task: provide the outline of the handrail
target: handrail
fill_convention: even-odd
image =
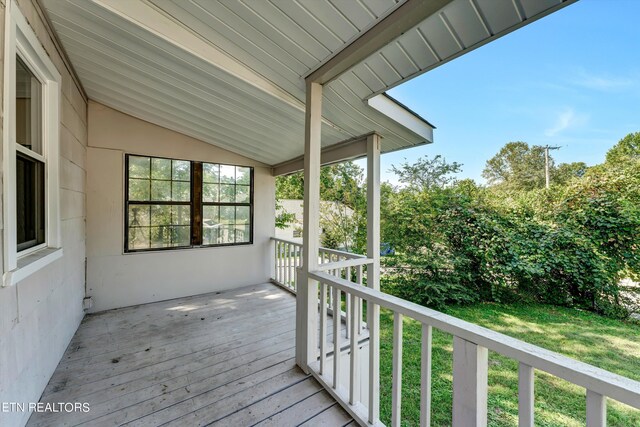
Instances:
[[[457,318],[364,286],[359,286],[341,278],[317,271],[309,273],[310,277],[352,295],[404,315],[453,335],[491,350],[535,368],[546,372],[592,391],[611,398],[636,408],[640,409],[640,382],[616,374],[525,342]]]
[[[317,271],[321,271],[323,272],[331,270],[340,269],[350,267],[354,267],[364,265],[368,265],[373,263],[373,259],[364,257],[362,258],[353,258],[340,261],[331,262],[319,265]]]
[[[324,252],[328,254],[344,257],[351,259],[355,259],[368,258],[364,255],[358,254],[350,252],[333,249],[322,247],[320,247],[319,250],[320,252]]]

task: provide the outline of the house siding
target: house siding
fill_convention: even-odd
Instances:
[[[86,162],[87,140],[87,103],[58,50],[38,7],[30,0],[18,0],[19,7],[62,77],[60,123],[60,187],[61,209],[61,236],[64,253],[63,257],[13,286],[0,289],[0,402],[37,402],[84,315],[82,307],[85,278]],[[28,420],[29,412],[0,413],[0,426],[22,426]],[[4,19],[6,0],[0,0],[0,36],[2,43],[0,54],[0,77],[4,70]],[[0,94],[5,93],[0,79]],[[0,124],[4,126],[4,111]]]
[[[87,291],[94,301],[93,311],[98,311],[256,284],[268,281],[270,270],[270,239],[274,231],[275,205],[275,182],[270,167],[212,145],[133,117],[90,100],[88,109],[89,123],[87,225]],[[125,153],[200,161],[216,162],[254,167],[254,242],[250,245],[188,249],[124,254],[124,157]]]

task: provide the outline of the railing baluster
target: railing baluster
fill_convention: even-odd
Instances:
[[[393,346],[392,367],[392,427],[399,427],[401,420],[401,404],[402,382],[402,359],[403,337],[403,315],[397,312],[394,312]]]
[[[432,366],[432,326],[427,324],[422,324],[421,360],[421,371],[420,416],[420,423],[421,427],[429,427],[431,423],[431,388]]]
[[[337,389],[339,385],[340,369],[340,352],[341,330],[341,317],[340,313],[341,293],[340,289],[334,286],[333,291],[334,306],[333,307],[333,327],[334,349],[333,384],[333,388]]]
[[[519,364],[519,378],[518,393],[519,399],[518,408],[519,410],[518,415],[519,419],[518,423],[519,427],[534,427],[534,368],[521,362]]]
[[[279,281],[281,284],[285,284],[284,281],[284,243],[280,244],[279,258],[280,274]]]
[[[368,421],[372,424],[376,424],[379,418],[379,350],[380,346],[379,335],[379,324],[380,306],[369,300],[367,302],[367,322],[369,330],[369,394],[368,398],[369,406]]]
[[[361,334],[363,330],[363,324],[362,320],[363,314],[363,301],[360,297],[359,300],[359,305],[358,314],[359,312],[358,321],[358,334]],[[358,285],[362,285],[363,281],[363,266],[361,265],[357,267],[356,278],[356,282]]]
[[[274,265],[273,263],[274,269],[274,278],[276,282],[279,282],[278,273],[278,259],[279,241],[274,241]]]
[[[285,243],[285,276],[284,280],[285,280],[284,284],[287,286],[291,286],[289,285],[290,271],[290,245],[287,243]]]
[[[351,330],[351,309],[352,311],[351,302],[351,298],[346,298],[345,301],[345,314],[346,334],[346,338],[349,339],[350,338]],[[345,271],[346,271],[346,280],[351,281],[350,274],[351,268],[347,267]]]
[[[326,352],[327,330],[327,283],[321,283],[320,290],[320,343],[319,341],[320,349],[320,374],[324,374],[326,371],[326,358],[327,350]]]
[[[606,397],[600,394],[590,390],[587,390],[586,397],[586,427],[606,427]]]
[[[453,342],[453,426],[475,426],[482,427],[487,425],[487,401],[488,387],[487,383],[488,361],[488,349],[454,335]]]
[[[362,315],[358,313],[359,299],[355,295],[351,295],[349,299],[351,303],[352,310],[350,314],[350,325],[351,329],[350,338],[350,370],[349,393],[349,403],[352,405],[359,400],[358,392],[360,383],[359,347],[357,326],[358,327],[357,317]]]

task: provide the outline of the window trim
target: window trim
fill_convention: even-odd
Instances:
[[[124,153],[124,176],[123,211],[124,215],[123,230],[123,254],[150,253],[166,251],[173,251],[225,247],[254,245],[254,189],[255,183],[254,178],[255,170],[253,166],[225,163],[217,163],[210,161],[200,161],[181,158],[168,157],[145,154],[129,153]],[[146,157],[168,160],[189,161],[191,168],[191,196],[189,202],[168,201],[134,202],[134,204],[159,205],[186,205],[191,207],[190,240],[191,244],[187,246],[175,246],[155,248],[135,249],[128,249],[129,229],[129,207],[130,203],[129,196],[129,159],[131,157]],[[250,219],[249,241],[237,243],[207,244],[202,244],[202,214],[205,205],[226,206],[250,206]],[[202,177],[202,167],[204,163],[216,164],[227,166],[250,168],[249,199],[248,203],[203,202],[202,197],[203,182]]]
[[[6,2],[5,9],[4,78],[4,86],[5,90],[3,104],[4,110],[3,143],[3,188],[4,196],[3,215],[4,219],[3,242],[3,286],[13,285],[61,256],[60,217],[59,160],[59,128],[62,79],[60,74],[20,10],[15,0]],[[42,84],[42,157],[45,161],[45,243],[19,252],[17,246],[17,218],[16,155],[22,148],[17,148],[16,135],[16,59],[17,55]],[[55,256],[38,257],[36,252],[47,249],[51,250],[58,249]],[[31,263],[32,258],[39,261]]]

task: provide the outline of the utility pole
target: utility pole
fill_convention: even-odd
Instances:
[[[549,190],[550,184],[550,180],[549,161],[549,150],[556,150],[562,148],[559,146],[551,146],[547,145],[544,147],[545,153],[545,188]]]

